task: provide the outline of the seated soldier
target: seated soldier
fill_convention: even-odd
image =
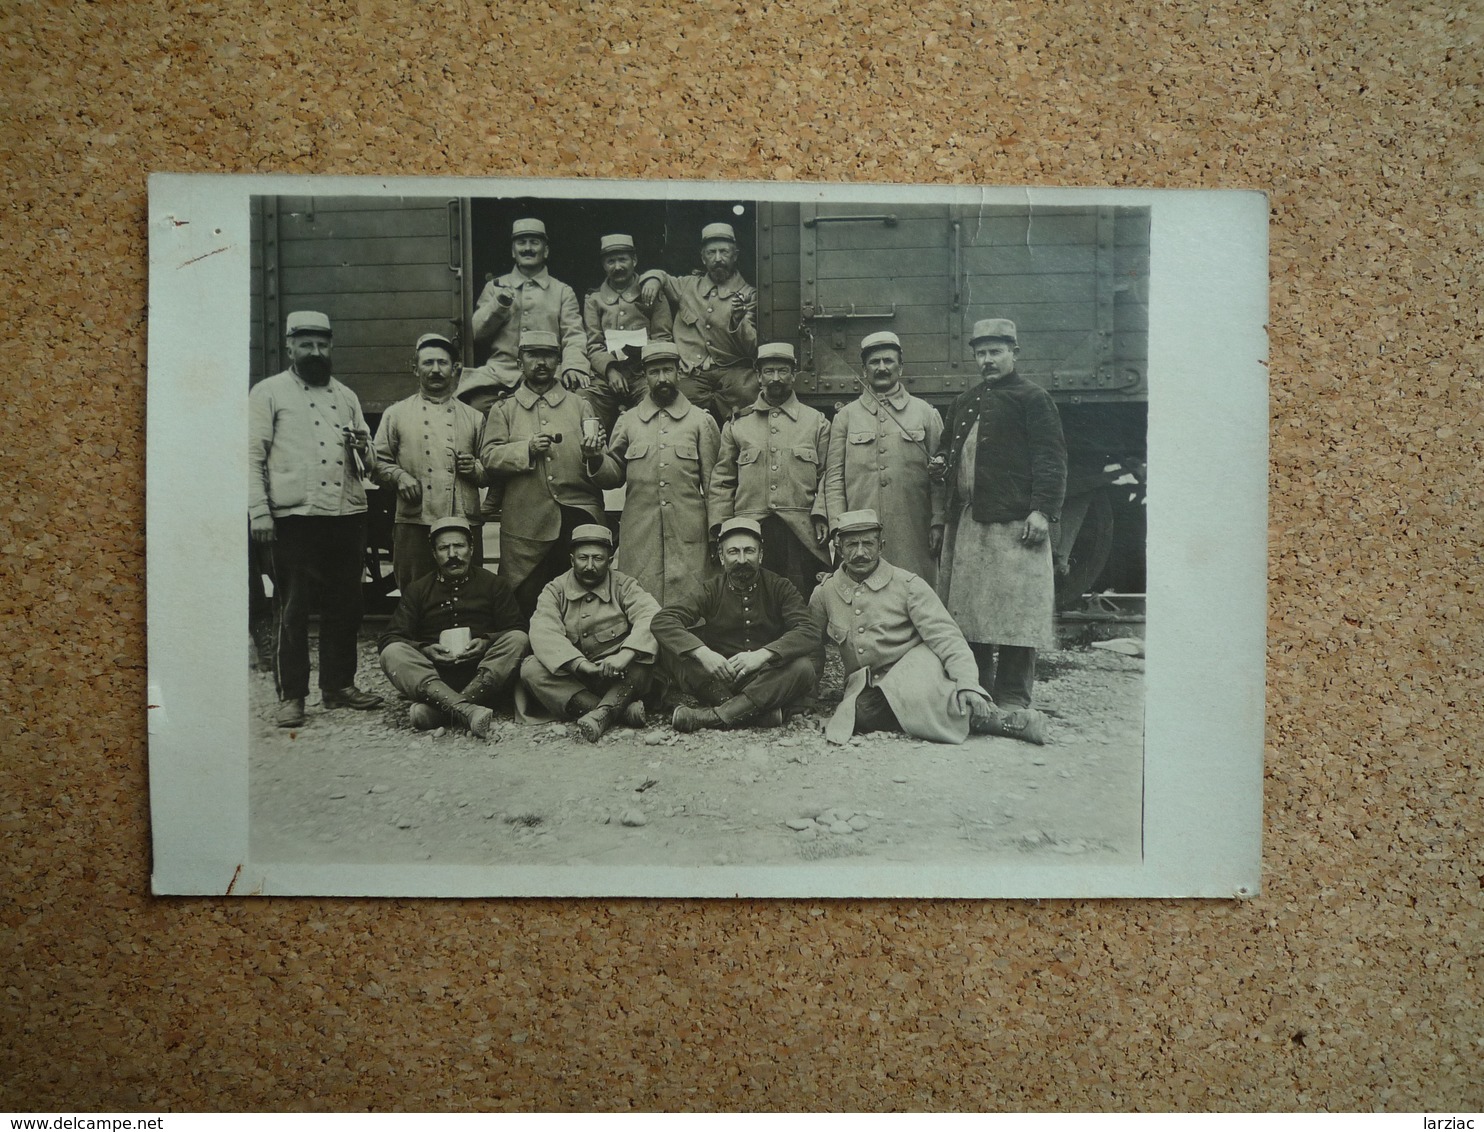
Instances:
[[[429,526],[436,572],[417,579],[403,592],[399,604],[378,643],[382,668],[397,689],[414,701],[409,720],[417,730],[429,730],[445,724],[466,728],[482,739],[493,739],[495,698],[509,685],[528,646],[525,620],[508,583],[474,564],[471,526],[465,518],[447,516]]]
[[[526,689],[559,719],[575,719],[576,734],[595,744],[619,716],[632,727],[644,727],[647,721],[640,698],[650,688],[656,645],[649,625],[660,606],[631,576],[610,569],[614,540],[610,529],[597,523],[576,526],[570,540],[572,569],[542,588],[530,626],[532,655],[522,663],[521,679]]]
[[[827,726],[826,739],[845,744],[853,733],[892,729],[934,742],[963,743],[970,731],[1002,734],[1044,743],[1044,716],[1028,708],[1006,713],[997,710],[979,685],[977,663],[960,630],[925,580],[882,559],[882,527],[875,511],[862,509],[841,514],[837,529],[840,569],[815,589],[810,605],[824,618],[826,635],[838,646],[846,674],[844,698]]]
[[[755,726],[781,726],[783,710],[814,693],[822,668],[822,619],[813,613],[790,582],[762,567],[763,535],[757,521],[738,518],[722,524],[718,543],[724,575],[708,582],[699,594],[666,606],[653,619],[652,630],[661,647],[661,663],[672,691],[696,696],[704,707],[675,706],[672,722],[677,731],[689,732],[704,728],[731,728],[750,722]]]

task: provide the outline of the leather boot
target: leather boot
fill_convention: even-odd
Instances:
[[[714,709],[716,715],[723,727],[732,728],[740,726],[757,714],[759,710],[754,702],[744,695],[739,694],[731,697]]]
[[[576,721],[576,729],[583,739],[591,743],[596,743],[618,718],[624,717],[626,710],[636,698],[636,692],[632,685],[624,680],[610,686],[596,705]]]
[[[493,708],[503,687],[492,675],[484,671],[478,671],[464,689],[462,694],[465,699],[478,706]]]
[[[720,729],[726,726],[720,719],[714,709],[703,707],[678,706],[673,710],[672,725],[677,732],[688,733],[705,728]]]
[[[494,713],[487,707],[471,703],[442,680],[434,678],[426,681],[419,687],[418,694],[420,698],[442,710],[453,725],[465,728],[479,738],[487,740],[494,736]]]
[[[430,731],[446,724],[443,714],[431,704],[419,702],[414,702],[409,709],[409,721],[414,728],[419,731]]]

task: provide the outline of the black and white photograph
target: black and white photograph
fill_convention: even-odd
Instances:
[[[151,783],[156,891],[229,894],[788,896],[1245,896],[1257,892],[1262,770],[1266,428],[1266,201],[1254,193],[162,175],[152,179],[149,480]]]

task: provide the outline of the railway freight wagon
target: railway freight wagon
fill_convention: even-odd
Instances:
[[[763,202],[744,200],[354,197],[261,197],[253,199],[251,378],[255,381],[284,369],[283,318],[294,309],[321,309],[334,320],[336,377],[356,390],[373,428],[384,408],[415,390],[411,343],[429,329],[449,333],[462,344],[465,365],[482,362],[467,332],[476,298],[486,279],[509,270],[510,224],[521,216],[541,217],[550,235],[550,273],[583,295],[600,284],[599,237],[621,231],[636,238],[642,270],[658,266],[678,275],[698,268],[701,226],[722,219],[737,230],[742,275],[758,287],[759,337],[796,343],[800,356],[799,396],[828,415],[861,391],[858,342],[874,330],[892,330],[904,343],[903,379],[910,391],[944,409],[978,378],[968,340],[975,319],[1011,317],[1020,331],[1020,371],[1050,391],[1059,405],[1069,452],[1068,500],[1058,534],[1061,604],[1079,604],[1087,592],[1141,593],[1144,587],[1144,497],[1147,411],[1149,212],[1144,208]],[[368,560],[372,601],[390,594],[391,500],[374,491]]]

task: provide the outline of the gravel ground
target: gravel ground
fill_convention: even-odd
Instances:
[[[663,722],[639,731],[615,730],[594,747],[568,738],[565,725],[521,725],[505,714],[496,741],[486,743],[459,731],[417,733],[407,722],[407,706],[382,676],[369,638],[362,641],[360,686],[386,695],[386,707],[371,712],[323,711],[312,696],[305,727],[292,733],[275,728],[272,678],[261,670],[250,677],[253,713],[250,759],[252,857],[256,862],[562,865],[777,865],[827,859],[849,864],[1132,863],[1140,858],[1144,661],[1093,648],[1043,653],[1037,703],[1050,717],[1050,740],[1044,748],[1000,737],[972,737],[960,747],[885,735],[857,737],[846,748],[827,745],[819,729],[841,693],[838,663],[828,669],[815,708],[778,729],[680,735]]]

